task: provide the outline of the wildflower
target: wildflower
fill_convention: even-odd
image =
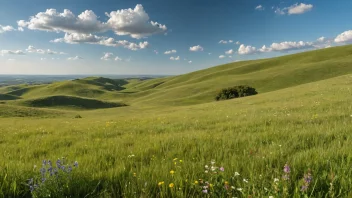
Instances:
[[[78,162],[76,160],[74,163],[74,167],[78,167]]]
[[[248,180],[247,179],[243,179],[243,182],[248,183]]]
[[[239,176],[241,175],[237,172],[235,172],[235,176]]]
[[[200,182],[196,181],[195,180],[194,184],[198,184]]]
[[[279,180],[278,178],[274,178],[274,182],[276,183],[280,181]]]
[[[288,164],[286,163],[284,167],[284,171],[287,175],[288,174],[292,171],[291,170]]]
[[[135,173],[133,173],[133,177],[136,177],[138,175]]]
[[[218,167],[211,166],[211,171],[215,171],[217,168]]]
[[[208,165],[205,165],[205,169],[208,169],[209,168]]]
[[[209,190],[205,189],[201,191],[206,194],[209,192],[207,191]]]
[[[160,186],[164,184],[164,181],[160,182],[159,181],[158,186]]]
[[[274,198],[274,196],[269,196],[269,198]]]
[[[213,158],[211,161],[212,166],[213,165],[215,164],[215,160]]]
[[[179,160],[180,163],[183,163],[183,160]]]
[[[177,161],[178,159],[179,158],[174,158],[173,161]]]
[[[226,186],[227,185],[230,183],[227,181],[224,182]]]
[[[242,191],[242,188],[237,188],[238,191]]]
[[[170,173],[172,175],[176,172],[173,170],[171,170]]]
[[[307,174],[304,174],[303,182],[304,182],[303,186],[301,187],[301,191],[303,192],[307,190],[309,186],[313,179],[312,175],[311,174],[309,169]]]
[[[175,187],[174,186],[174,183],[170,183],[169,186],[171,188]]]
[[[231,187],[234,191],[236,188],[237,187],[231,186]]]
[[[208,170],[206,170],[205,173],[208,173]]]
[[[212,188],[213,188],[213,184],[209,184],[209,187]]]
[[[220,167],[219,171],[220,169],[220,171],[224,172],[224,167]]]

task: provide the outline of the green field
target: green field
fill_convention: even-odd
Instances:
[[[254,197],[351,197],[352,177],[352,45],[307,52],[275,58],[232,63],[178,76],[146,80],[131,79],[117,80],[95,77],[35,86],[21,85],[0,88],[0,197],[32,197],[27,179],[34,178],[39,186],[32,194],[39,197]],[[225,101],[215,102],[214,98],[219,89],[244,84],[257,88],[258,95]],[[40,168],[44,159],[53,161],[54,168],[57,158],[72,165],[76,161],[80,164],[69,173],[60,172],[59,176],[46,176],[47,181],[41,182]],[[285,163],[290,166],[290,172],[284,172]],[[211,162],[215,160],[214,169]]]

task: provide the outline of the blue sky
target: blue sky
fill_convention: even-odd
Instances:
[[[141,0],[62,0],[58,1],[36,0],[29,1],[15,0],[0,0],[0,74],[181,74],[230,62],[271,57],[328,47],[352,43],[352,1],[346,0],[333,1],[329,0],[304,0],[300,1],[262,0]]]

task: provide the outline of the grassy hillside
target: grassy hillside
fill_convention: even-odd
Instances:
[[[14,100],[19,99],[21,98],[13,95],[5,94],[0,94],[0,101],[3,100]]]
[[[352,45],[307,52],[275,58],[251,61],[236,62],[179,76],[145,81],[128,86],[128,90],[140,90],[133,102],[154,103],[170,105],[171,104],[179,105],[190,104],[194,104],[212,101],[217,91],[222,88],[242,84],[247,84],[256,88],[261,93],[277,90],[302,84],[330,78],[352,72]]]
[[[1,88],[0,93],[21,97],[23,99],[7,101],[0,105],[0,187],[0,197],[26,197],[31,196],[29,178],[40,186],[32,192],[39,197],[86,197],[293,197],[351,197],[352,181],[351,126],[352,116],[352,46],[344,46],[269,59],[232,63],[179,76],[148,80],[131,79],[121,81],[95,77],[55,83],[48,85],[29,86],[21,85],[15,88]],[[259,95],[225,101],[215,102],[213,98],[217,89],[240,84],[247,84],[258,89]],[[44,159],[51,160],[54,168],[58,159],[66,167],[58,169],[59,176],[50,176],[49,169],[41,170]],[[120,104],[121,100],[130,105],[122,108],[109,108],[97,109],[103,105]],[[66,109],[70,105],[83,105],[83,107]],[[75,168],[72,163],[77,160],[79,165]],[[73,119],[78,113],[82,119]]]
[[[50,97],[46,97],[33,99],[21,101],[19,104],[21,104],[32,107],[51,107],[72,108],[91,109],[110,108],[125,106],[127,105],[120,103],[103,101],[94,99],[85,98],[70,96],[48,96]]]
[[[220,193],[218,197],[222,197],[229,193],[233,196],[242,197],[266,197],[270,196],[281,197],[323,197],[333,194],[340,197],[348,197],[352,188],[350,180],[352,173],[349,167],[352,165],[350,124],[351,120],[352,102],[351,94],[352,76],[347,75],[339,77],[261,94],[255,96],[227,101],[180,107],[147,108],[131,107],[123,111],[112,109],[79,112],[84,119],[61,118],[45,119],[30,119],[3,118],[1,124],[1,139],[0,148],[5,154],[0,156],[0,167],[9,167],[0,176],[3,180],[1,192],[5,195],[24,195],[29,192],[28,186],[19,184],[37,175],[40,179],[39,169],[33,169],[33,165],[41,166],[41,160],[65,157],[68,162],[79,161],[79,168],[74,169],[73,179],[65,190],[65,195],[84,196],[90,193],[97,197],[135,196],[140,197],[203,197],[201,184],[194,181],[208,181],[214,186],[209,192]],[[213,158],[216,162],[215,166],[224,167],[224,171],[217,175],[206,174],[204,165],[209,165]],[[310,168],[313,180],[306,193],[300,191],[304,175]],[[285,162],[291,167],[290,180],[283,180]],[[236,189],[228,191],[224,190],[225,181]],[[233,176],[237,171],[241,176]],[[19,185],[14,189],[14,181]],[[176,187],[170,188],[171,182]],[[172,169],[175,173],[169,174]],[[163,180],[164,184],[158,185]],[[333,184],[332,190],[329,183]]]

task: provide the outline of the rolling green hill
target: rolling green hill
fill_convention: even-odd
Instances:
[[[0,197],[31,197],[28,181],[32,177],[39,187],[37,197],[47,197],[50,191],[52,197],[205,197],[202,189],[207,188],[210,197],[351,197],[352,159],[352,124],[352,46],[344,46],[267,59],[232,63],[178,76],[146,80],[133,79],[117,80],[95,77],[35,86],[19,85],[15,87],[1,87],[0,93],[7,96],[13,96],[16,100],[0,101],[0,109]],[[224,101],[214,101],[216,90],[240,84],[247,84],[258,89],[259,95]],[[43,173],[43,160],[52,160],[54,168],[58,157],[65,167],[58,168],[59,177],[51,177],[49,172]],[[68,168],[76,159],[80,166]],[[301,191],[303,185],[309,185],[305,191]],[[288,173],[283,170],[287,166],[291,167]],[[130,105],[122,108],[110,108],[123,105]],[[308,175],[311,180],[307,183]]]
[[[1,93],[21,97],[25,99],[33,99],[43,97],[58,95],[65,95],[127,103],[131,105],[162,105],[167,106],[171,105],[175,106],[197,104],[209,102],[213,101],[216,94],[220,89],[242,84],[246,84],[255,88],[260,93],[268,92],[335,77],[352,72],[352,45],[350,45],[306,52],[274,58],[249,61],[236,62],[223,65],[178,76],[169,77],[146,80],[140,80],[136,79],[128,80],[116,80],[98,77],[92,77],[70,81],[58,82],[47,85],[25,86],[19,86],[11,88],[7,88],[8,92],[4,92],[5,88],[0,89]]]
[[[103,101],[94,99],[84,98],[72,96],[51,96],[47,97],[32,99],[22,101],[18,104],[22,104],[26,106],[35,107],[53,107],[70,108],[91,109],[111,108],[118,107],[127,106],[124,104],[120,103]]]

